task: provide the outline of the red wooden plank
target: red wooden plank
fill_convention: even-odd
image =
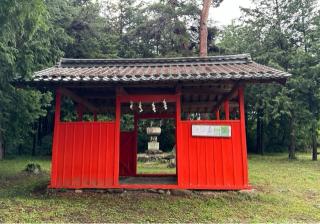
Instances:
[[[82,143],[82,147],[81,145],[82,150],[81,161],[81,186],[85,186],[85,175],[84,177],[85,171],[85,163],[87,159],[86,156],[86,150],[87,152],[86,144],[87,140],[85,139],[87,139],[86,130],[86,126],[84,125],[82,125],[83,138]]]
[[[69,167],[68,166],[70,162],[70,153],[71,155],[70,146],[71,145],[70,143],[73,136],[73,130],[69,127],[71,127],[70,124],[66,124],[65,128],[66,128],[64,148],[63,151],[64,152],[62,168],[62,186],[64,187],[72,184],[70,183],[68,184],[69,177],[68,170]]]
[[[105,173],[106,159],[105,161],[106,155],[106,146],[105,144],[107,136],[106,134],[106,130],[107,126],[106,125],[99,122],[96,123],[98,123],[100,127],[99,126],[100,131],[99,136],[99,147],[98,166],[98,173],[97,177],[98,179],[97,183],[98,187],[103,187],[104,185]]]
[[[60,128],[59,135],[59,141],[60,143],[57,149],[57,168],[56,166],[57,172],[57,186],[62,187],[63,185],[63,172],[64,154],[65,143],[66,133],[66,125],[59,124],[59,130]]]
[[[183,142],[185,142],[185,148],[184,153],[186,154],[185,157],[185,163],[183,169],[185,169],[185,185],[183,186],[189,187],[190,185],[190,165],[191,161],[190,154],[190,144],[191,126],[189,122],[186,126],[185,131],[185,137],[183,138],[182,139]],[[183,124],[181,121],[181,125]],[[183,153],[182,151],[181,155]],[[183,150],[182,148],[181,151]]]
[[[82,163],[83,141],[84,136],[83,135],[83,125],[80,124],[76,124],[75,127],[75,136],[76,136],[74,148],[73,153],[73,159],[72,164],[73,162],[72,179],[72,184],[80,187],[81,185],[81,181]]]
[[[86,138],[85,145],[85,154],[84,168],[83,179],[84,181],[83,186],[86,187],[90,186],[90,171],[91,155],[91,151],[92,133],[92,128],[91,123],[87,125],[85,125],[85,134]]]
[[[206,172],[207,184],[212,186],[213,185],[214,185],[215,176],[214,173],[214,162],[215,164],[214,157],[214,138],[211,138],[205,146],[206,156]]]
[[[207,145],[210,140],[209,138],[203,138],[205,139],[200,138],[196,138],[197,142],[198,158],[198,181],[197,185],[205,185],[207,184],[206,179],[207,178],[206,175],[207,170],[206,169],[206,157],[205,153],[206,143]]]
[[[217,185],[217,179],[218,173],[219,169],[218,171],[216,164],[217,164],[217,156],[216,158],[217,154],[216,156],[217,145],[215,137],[213,140],[212,156],[212,163],[214,164],[212,164],[214,172],[214,177],[213,175],[214,179],[212,185],[215,185],[213,186]]]
[[[97,185],[97,171],[96,166],[97,168],[98,152],[98,139],[99,134],[97,129],[97,125],[95,123],[91,123],[92,125],[92,133],[91,156],[90,173],[90,185],[96,187]]]
[[[224,184],[228,186],[232,186],[234,184],[233,171],[233,164],[234,166],[232,159],[233,154],[232,149],[232,139],[234,136],[230,137],[232,138],[222,138],[221,141],[223,141],[224,148],[223,149],[224,167]]]
[[[198,154],[197,143],[196,138],[191,137],[191,128],[190,131],[189,135],[190,141],[189,140],[190,157],[190,165],[189,163],[190,171],[190,187],[195,186],[197,186],[198,182]]]
[[[241,138],[235,138],[233,139],[234,157],[235,175],[235,185],[238,186],[243,186],[243,172],[242,157],[242,153]],[[240,121],[238,124],[234,124],[234,128],[235,132],[240,133],[241,129],[240,128]]]
[[[111,151],[113,151],[113,144],[112,147],[109,147],[110,143],[110,139],[114,138],[114,136],[110,136],[110,127],[113,128],[111,125],[106,125],[106,128],[104,136],[105,136],[105,154],[104,161],[105,159],[104,176],[104,186],[108,186],[112,185],[113,181],[113,177],[112,175],[112,179],[111,183],[108,180],[111,180],[107,178],[110,176],[110,172],[109,167],[114,167],[110,165],[112,164],[110,160],[113,159],[113,156],[111,156]]]
[[[115,164],[114,166],[115,160],[114,161],[115,156],[116,146],[115,139],[116,131],[115,133],[115,128],[116,124],[114,122],[108,126],[108,156],[107,169],[108,173],[106,181],[106,185],[109,186],[115,186],[117,182],[114,182],[114,170]]]

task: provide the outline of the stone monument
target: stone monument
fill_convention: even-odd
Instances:
[[[159,154],[163,153],[159,148],[159,143],[157,139],[157,138],[161,133],[161,128],[159,127],[147,127],[147,135],[150,136],[150,139],[148,143],[148,148],[146,152],[146,154]]]

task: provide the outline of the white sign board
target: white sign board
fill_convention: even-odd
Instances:
[[[192,136],[205,137],[231,137],[231,126],[223,125],[192,125]]]

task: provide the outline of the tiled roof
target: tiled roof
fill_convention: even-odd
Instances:
[[[241,55],[215,56],[206,57],[202,58],[198,57],[178,58],[163,58],[129,59],[62,59],[56,66],[35,73],[30,82],[52,83],[53,82],[137,82],[160,81],[177,81],[200,80],[204,81],[209,80],[244,80],[251,81],[257,80],[263,81],[286,80],[291,74],[269,67],[253,62],[249,54],[243,54]]]

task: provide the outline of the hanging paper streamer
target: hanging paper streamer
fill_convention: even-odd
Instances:
[[[164,110],[167,110],[168,109],[167,106],[166,100],[164,98],[163,103]]]
[[[133,103],[134,102],[130,101],[130,110],[133,110]]]
[[[140,100],[139,104],[138,108],[139,106],[139,111],[140,113],[143,112],[142,105],[141,101]]]
[[[155,114],[156,112],[156,107],[154,101],[152,104],[152,109]]]

